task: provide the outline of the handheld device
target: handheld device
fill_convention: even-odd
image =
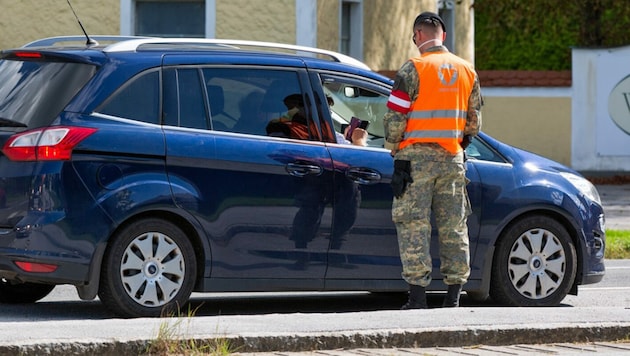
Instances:
[[[352,117],[349,125],[349,129],[347,131],[345,138],[350,141],[351,141],[353,132],[357,127],[360,128],[367,130],[370,121],[362,120],[356,117]]]

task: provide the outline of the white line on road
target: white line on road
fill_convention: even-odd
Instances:
[[[580,287],[579,289],[580,291],[584,291],[588,290],[590,291],[603,290],[630,290],[630,287]]]

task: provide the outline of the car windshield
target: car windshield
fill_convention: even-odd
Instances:
[[[96,70],[95,65],[65,62],[25,61],[0,59],[0,119],[0,127],[25,127],[32,128],[47,125],[59,114],[68,103],[94,74]]]

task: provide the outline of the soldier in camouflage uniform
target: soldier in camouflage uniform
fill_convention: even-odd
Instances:
[[[395,160],[395,170],[391,181],[394,194],[392,217],[397,229],[400,253],[403,269],[402,277],[410,286],[409,300],[401,309],[414,309],[427,308],[425,289],[431,282],[432,262],[430,252],[431,230],[431,210],[435,217],[439,235],[440,271],[449,289],[442,305],[446,307],[459,307],[459,295],[470,274],[469,259],[469,242],[466,221],[471,211],[467,193],[463,150],[480,130],[482,101],[478,77],[471,64],[452,54],[442,44],[446,36],[444,22],[436,13],[424,12],[414,20],[413,39],[419,50],[421,56],[408,60],[397,73],[392,91],[387,105],[389,109],[384,118],[385,134]]]

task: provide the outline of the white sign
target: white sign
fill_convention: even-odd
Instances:
[[[627,62],[630,57],[630,46],[596,49],[576,48],[572,49],[572,88],[571,167],[580,171],[592,171],[625,172],[630,171],[630,67]]]
[[[608,111],[611,118],[618,127],[627,134],[630,135],[630,76],[627,76],[619,82],[613,89],[608,98]]]
[[[627,58],[615,51],[601,54],[598,63],[597,91],[598,113],[596,130],[597,134],[597,156],[625,156],[630,155],[630,107],[627,100],[630,100],[630,69]]]

